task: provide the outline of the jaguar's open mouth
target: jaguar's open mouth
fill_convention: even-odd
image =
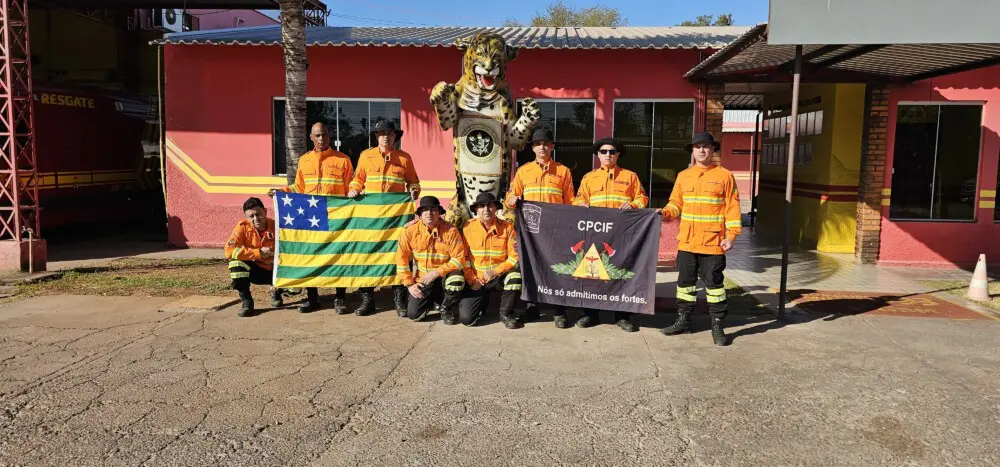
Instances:
[[[496,87],[499,73],[499,69],[495,68],[492,70],[488,71],[481,66],[475,66],[475,74],[478,86],[484,90],[492,90]]]

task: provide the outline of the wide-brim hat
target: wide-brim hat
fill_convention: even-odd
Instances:
[[[440,200],[434,196],[425,196],[420,199],[419,204],[416,210],[416,214],[420,215],[424,210],[436,208],[442,216],[445,214],[445,211],[441,204]]]
[[[715,141],[713,136],[710,133],[704,132],[698,134],[694,136],[691,143],[685,146],[685,152],[691,152],[694,145],[699,144],[706,143],[710,143],[715,147],[713,152],[717,152],[721,150],[721,145],[719,142]]]
[[[597,154],[600,148],[605,145],[610,145],[614,146],[617,151],[619,156],[625,155],[625,146],[616,139],[612,137],[607,137],[599,140],[594,143],[593,150],[593,154]]]
[[[485,192],[478,194],[474,202],[471,206],[471,210],[476,211],[481,205],[488,204],[493,204],[498,210],[502,208],[501,203],[497,200],[496,196],[489,192]]]
[[[387,131],[391,131],[395,132],[397,139],[401,138],[404,133],[402,130],[396,128],[395,124],[389,120],[380,120],[370,132],[374,136],[379,132]]]
[[[529,141],[528,140],[529,145],[532,144],[536,141],[547,141],[551,143],[555,144],[554,138],[554,134],[550,128],[546,127],[540,127],[535,129]]]

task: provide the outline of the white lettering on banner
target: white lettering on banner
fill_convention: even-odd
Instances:
[[[542,294],[553,296],[585,299],[590,300],[619,302],[638,304],[647,304],[645,298],[637,296],[630,296],[626,295],[616,296],[614,295],[610,296],[602,294],[595,294],[588,291],[582,291],[572,290],[568,291],[561,289],[554,290],[538,284],[537,291]]]
[[[613,228],[613,222],[604,222],[584,221],[582,220],[578,222],[578,230],[582,231],[586,231],[591,230],[597,232],[601,232],[605,233],[610,232]]]

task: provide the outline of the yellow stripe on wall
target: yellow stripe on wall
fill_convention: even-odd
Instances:
[[[994,209],[995,207],[995,201],[993,200],[983,200],[979,202],[979,207],[982,208]]]
[[[995,198],[996,196],[996,190],[981,190],[980,192],[980,196],[986,198]]]
[[[282,176],[222,176],[209,174],[206,170],[199,165],[168,137],[166,138],[165,153],[167,159],[193,182],[206,193],[221,194],[246,194],[265,195],[270,188],[274,188],[287,186],[287,179]],[[421,195],[431,195],[443,199],[450,199],[455,193],[455,182],[444,180],[422,180],[420,186],[427,191],[422,191]]]

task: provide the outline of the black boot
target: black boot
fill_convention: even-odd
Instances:
[[[298,308],[299,313],[309,313],[319,309],[318,290],[315,288],[306,288],[306,294],[307,296],[305,301]]]
[[[599,324],[599,313],[595,310],[584,310],[584,315],[576,322],[576,326],[580,328],[586,328],[594,326]]]
[[[532,322],[540,319],[540,315],[538,305],[535,303],[527,303],[524,312],[521,316],[521,321],[525,323]]]
[[[254,301],[248,289],[247,291],[239,291],[239,295],[241,299],[242,303],[241,309],[237,316],[241,317],[251,317],[255,315],[254,305]]]
[[[620,328],[626,332],[637,332],[638,328],[632,321],[630,315],[625,313],[616,313],[616,323]]]
[[[442,323],[446,325],[453,325],[457,324],[456,318],[450,308],[443,305],[438,305],[435,307],[441,316]]]
[[[676,321],[671,326],[661,329],[661,332],[666,335],[673,335],[690,332],[690,326],[689,313],[679,313]]]
[[[727,337],[723,329],[724,327],[722,318],[712,318],[711,321],[712,335],[714,343],[719,346],[724,346],[728,345]]]
[[[341,315],[349,313],[348,309],[345,302],[345,298],[346,290],[343,288],[337,288],[334,303],[334,309],[336,314]]]
[[[402,286],[393,286],[393,292],[394,304],[399,317],[403,317],[407,316],[407,302],[408,292],[406,288]]]
[[[508,311],[501,311],[499,315],[501,321],[507,329],[518,329],[523,327],[523,322],[519,319],[514,317],[512,313]]]
[[[358,308],[353,312],[359,316],[364,316],[372,314],[374,311],[374,293],[369,291],[361,292],[362,301]]]
[[[282,290],[278,288],[272,288],[270,296],[270,305],[274,308],[283,306]]]
[[[563,329],[570,327],[565,313],[565,308],[561,306],[556,306],[553,313],[554,315],[554,324],[556,328]]]

